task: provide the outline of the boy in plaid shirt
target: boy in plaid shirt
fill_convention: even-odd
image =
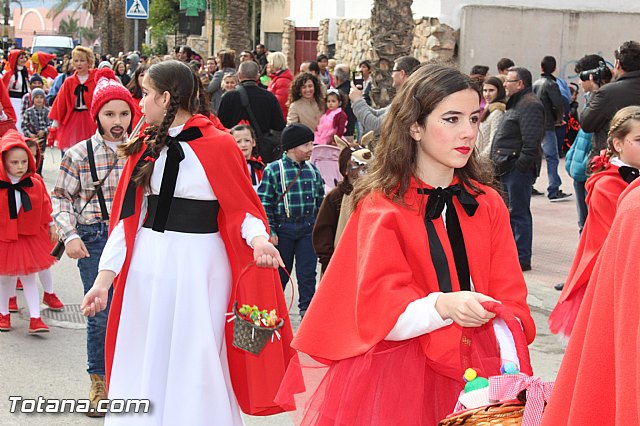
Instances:
[[[263,178],[258,189],[258,194],[265,209],[269,224],[272,241],[277,247],[288,271],[292,271],[294,256],[296,261],[296,272],[299,290],[299,310],[302,318],[315,292],[317,259],[312,243],[312,232],[316,216],[324,197],[324,183],[319,171],[313,164],[306,162],[310,159],[313,148],[314,133],[306,126],[296,123],[285,128],[282,134],[282,143],[285,153],[282,158],[267,165],[264,171]],[[288,283],[288,276],[280,269],[280,276],[283,287]]]
[[[51,121],[48,117],[50,108],[46,106],[45,92],[41,88],[36,88],[30,93],[33,101],[33,106],[26,109],[23,115],[21,125],[23,134],[27,137],[36,140],[40,147],[41,159],[36,172],[41,175],[44,159],[44,153],[46,146],[46,140]]]

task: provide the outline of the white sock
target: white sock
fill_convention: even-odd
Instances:
[[[38,277],[44,289],[44,292],[49,293],[54,293],[53,286],[53,274],[52,276],[51,268],[44,270],[38,272]]]
[[[17,277],[13,276],[0,276],[0,314],[7,315],[9,312],[8,306],[9,302],[9,298],[12,297],[12,294],[15,294],[15,288],[17,280]]]
[[[23,292],[29,308],[31,318],[40,318],[40,305],[39,292],[37,287],[36,278],[36,273],[24,276],[19,276],[23,284]]]

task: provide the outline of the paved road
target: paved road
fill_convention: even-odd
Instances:
[[[9,414],[9,395],[20,395],[26,398],[86,398],[88,394],[89,380],[85,370],[85,331],[78,317],[71,316],[58,323],[46,318],[47,323],[53,326],[47,335],[28,336],[28,313],[26,308],[19,314],[12,314],[13,331],[0,334],[0,426],[9,425],[47,426],[52,425],[102,425],[102,419],[90,419],[81,414]],[[569,269],[578,240],[574,199],[551,204],[545,197],[534,197],[532,204],[534,219],[534,243],[533,270],[524,273],[530,293],[529,300],[538,328],[538,336],[530,348],[535,373],[546,380],[552,380],[556,376],[563,353],[563,347],[555,336],[549,334],[546,324],[547,317],[558,296],[552,285],[563,281]],[[54,269],[56,291],[62,301],[70,306],[80,304],[82,297],[82,288],[75,262],[65,257]],[[45,179],[49,187],[53,185],[60,157],[59,151],[47,151],[45,166]],[[247,425],[253,426],[294,424],[287,414],[265,418],[245,417]],[[571,192],[571,181],[564,172],[564,161],[560,160],[564,192]],[[541,191],[547,186],[544,168],[536,186]],[[25,307],[25,302],[20,291],[18,295],[20,307]]]

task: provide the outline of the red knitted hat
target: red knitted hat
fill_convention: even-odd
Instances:
[[[95,120],[101,108],[108,102],[112,100],[123,100],[129,105],[133,117],[135,109],[135,102],[130,92],[117,79],[113,71],[109,68],[104,68],[96,71],[95,77],[94,77],[97,82],[95,90],[93,95],[90,113]]]

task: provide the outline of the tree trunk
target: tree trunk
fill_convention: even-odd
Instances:
[[[96,15],[93,15],[94,19],[94,30],[100,35],[101,50],[101,54],[108,54],[117,55],[119,51],[124,51],[125,13],[125,2],[116,0],[100,0],[97,7],[98,11]]]
[[[378,59],[373,65],[371,97],[374,103],[381,107],[387,106],[395,94],[395,90],[392,85],[391,73],[395,59],[401,56],[409,55],[413,38],[415,26],[411,9],[412,0],[374,0],[371,19],[371,30],[374,53]]]
[[[249,18],[248,13],[249,9],[247,0],[228,0],[227,8],[228,38],[228,47],[236,51],[237,56],[241,51],[251,49],[249,34]]]

